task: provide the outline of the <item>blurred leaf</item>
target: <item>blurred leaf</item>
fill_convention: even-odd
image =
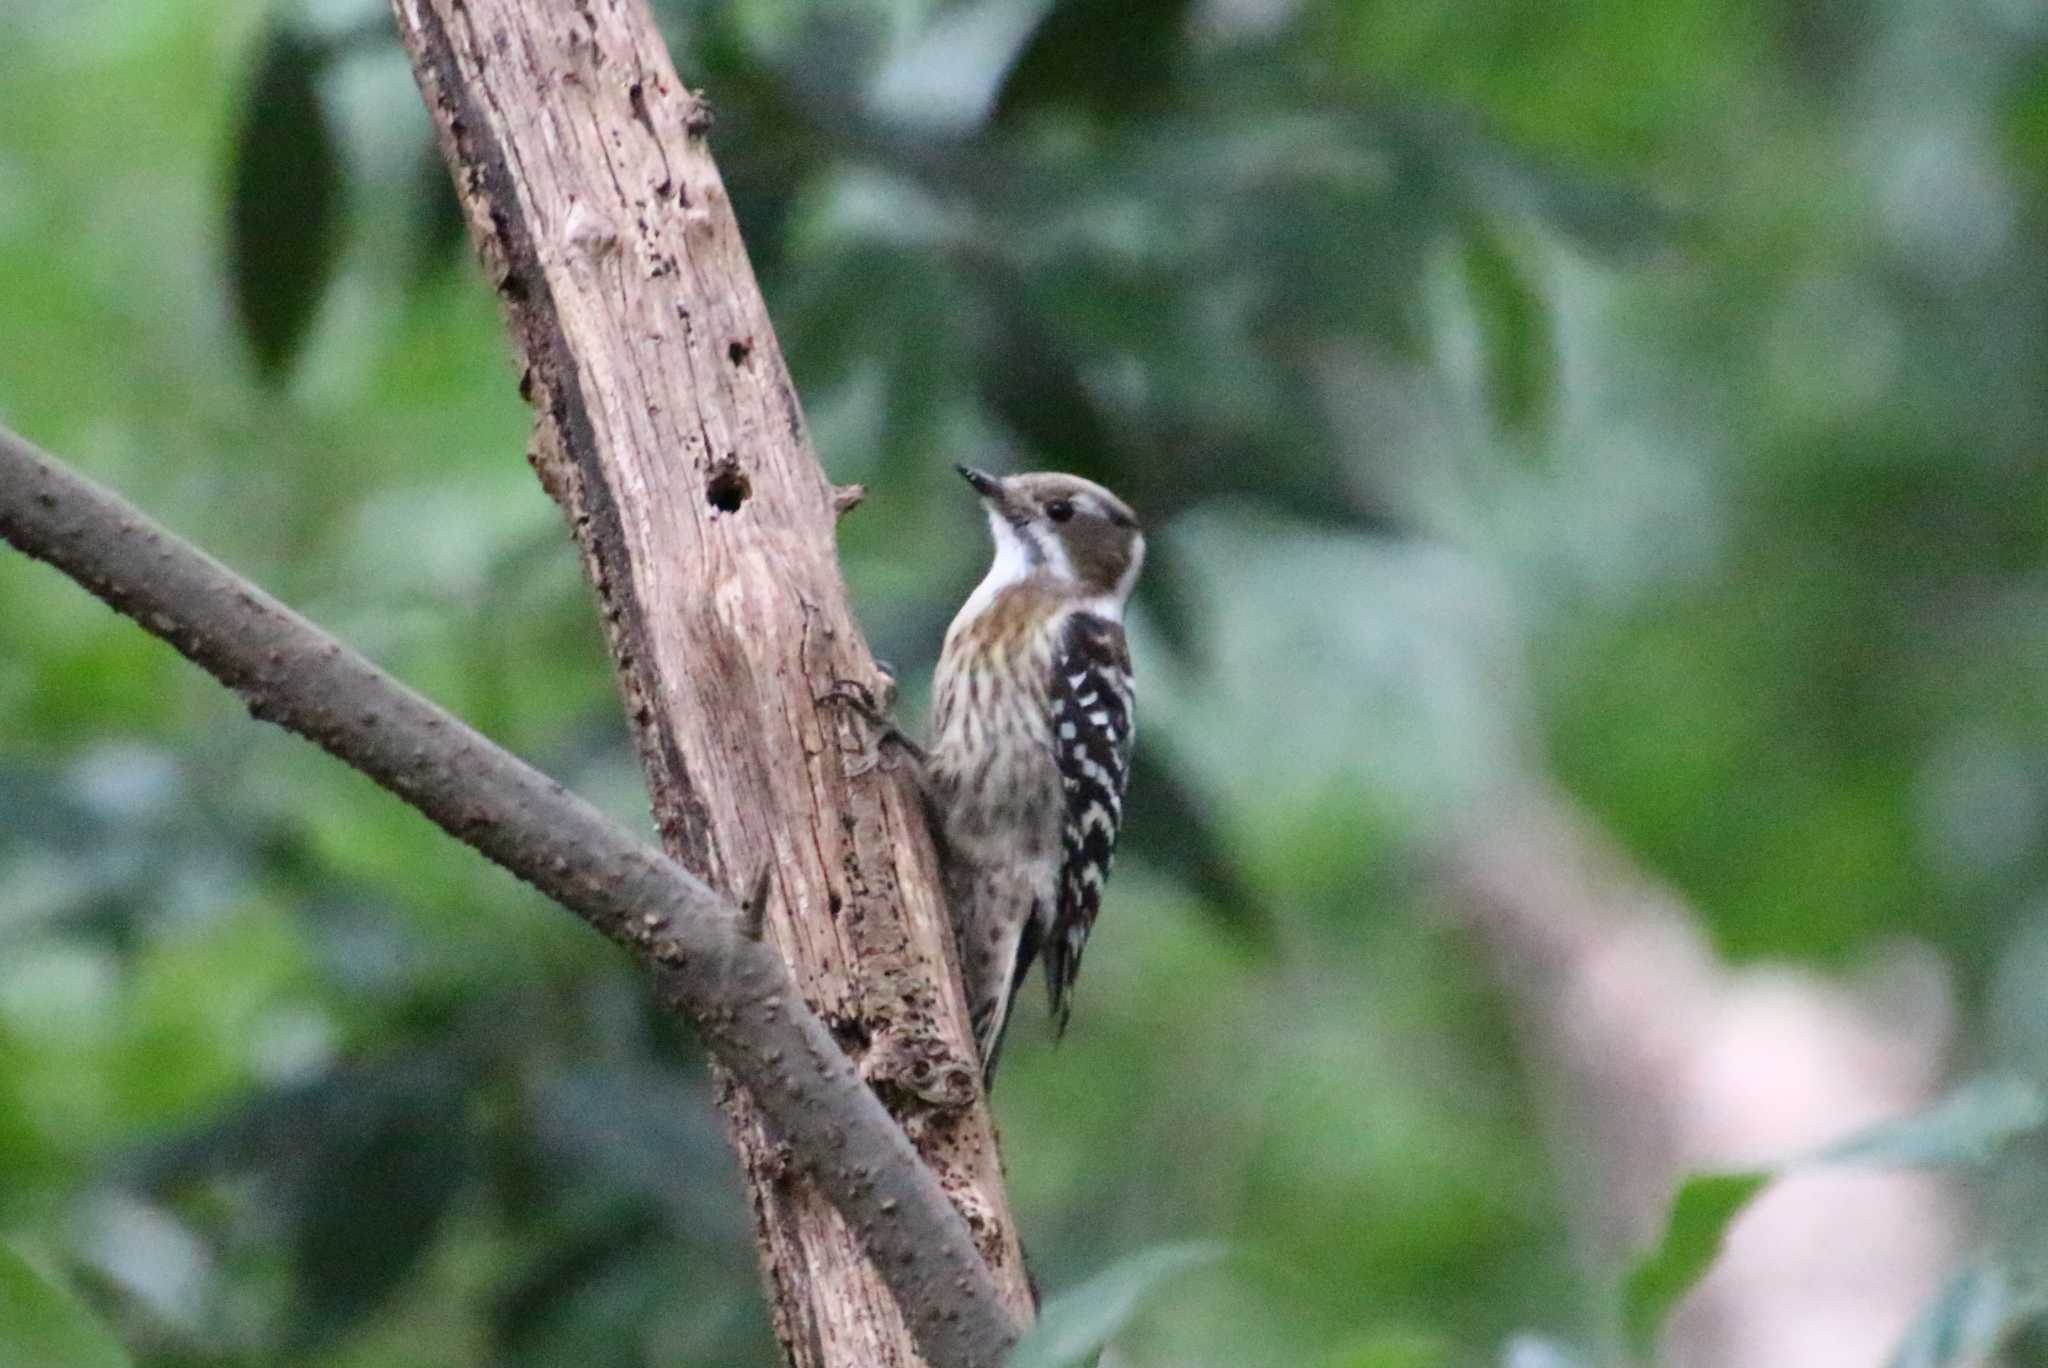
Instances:
[[[554,1169],[603,1171],[610,1186],[650,1198],[661,1206],[672,1229],[689,1230],[702,1239],[721,1234],[744,1247],[747,1233],[732,1223],[735,1177],[706,1078],[676,1069],[621,1065],[588,1067],[543,1075],[529,1088],[530,1126]]]
[[[1173,542],[1157,538],[1151,542],[1143,575],[1137,589],[1137,599],[1149,628],[1177,666],[1184,666],[1191,660],[1203,629],[1208,625],[1196,600],[1196,581],[1182,555],[1176,553]]]
[[[1004,81],[995,102],[998,123],[1054,105],[1073,104],[1107,114],[1139,109],[1158,101],[1168,87],[1191,6],[1190,0],[1058,0],[1036,29]]]
[[[1843,82],[1850,80],[1869,43],[1884,29],[1872,14],[1873,0],[1810,0],[1783,8],[1772,17],[1777,41],[1797,69],[1820,89],[1836,95]]]
[[[1696,1175],[1686,1180],[1677,1193],[1662,1242],[1633,1266],[1622,1288],[1622,1315],[1628,1341],[1637,1353],[1651,1353],[1667,1315],[1702,1278],[1717,1257],[1728,1225],[1774,1176],[1766,1171]]]
[[[1973,1267],[1958,1271],[1916,1318],[1890,1362],[1892,1368],[1958,1368],[1979,1363],[1995,1349],[2006,1332],[2023,1312],[2003,1271],[1992,1267]]]
[[[1473,155],[1472,198],[1492,212],[1527,212],[1549,225],[1578,248],[1617,265],[1632,265],[1674,244],[1692,225],[1694,218],[1662,202],[1641,187],[1583,172],[1466,134],[1479,144]]]
[[[1009,71],[1048,9],[1049,0],[981,0],[941,11],[915,41],[896,54],[878,73],[871,99],[881,112],[901,122],[935,130],[968,131],[986,122]]]
[[[432,276],[447,264],[465,238],[466,221],[464,211],[451,182],[448,169],[436,142],[423,143],[415,174],[415,192],[412,198],[413,211],[411,275],[416,284]]]
[[[983,301],[993,320],[979,370],[983,401],[1034,455],[1034,462],[1105,481],[1129,461],[1119,459],[1110,422],[1087,387],[1073,353],[1032,309],[1022,283],[992,268],[977,273],[985,288]]]
[[[1495,422],[1506,432],[1526,435],[1545,424],[1557,385],[1557,364],[1550,315],[1540,289],[1495,224],[1475,217],[1465,226],[1463,259],[1471,300],[1481,336],[1486,399]]]
[[[2030,178],[2037,194],[2048,180],[2048,65],[2036,63],[2017,81],[2002,110],[2003,138],[2014,159]]]
[[[2037,1084],[2009,1074],[1984,1078],[1962,1085],[1934,1107],[1916,1115],[1878,1125],[1816,1153],[1813,1162],[1910,1166],[1978,1165],[1989,1161],[2014,1139],[2039,1131],[2048,1120],[2048,1101]]]
[[[366,1117],[333,1117],[306,1176],[308,1186],[294,1254],[294,1272],[303,1308],[296,1330],[302,1344],[311,1344],[344,1330],[379,1307],[412,1272],[431,1244],[451,1199],[469,1173],[461,1081],[439,1069],[418,1071],[398,1079],[369,1101],[377,1109]]]
[[[42,1274],[11,1245],[0,1243],[0,1364],[56,1368],[124,1368],[131,1360],[89,1309],[70,1292]]]
[[[549,1335],[559,1318],[622,1264],[644,1261],[667,1245],[668,1237],[652,1212],[644,1211],[611,1221],[597,1222],[546,1250],[496,1295],[490,1317],[498,1353],[513,1361],[547,1361]]]
[[[1271,912],[1248,881],[1242,865],[1231,849],[1209,799],[1196,788],[1182,769],[1167,762],[1156,747],[1140,747],[1134,752],[1131,788],[1136,797],[1121,836],[1123,848],[1158,863],[1163,868],[1178,868],[1187,885],[1201,893],[1203,907],[1233,935],[1262,950],[1272,950],[1277,942]]]
[[[1329,1357],[1325,1368],[1443,1368],[1460,1360],[1450,1341],[1438,1332],[1397,1328],[1375,1332],[1347,1344]]]
[[[285,23],[274,26],[259,55],[242,110],[235,145],[229,208],[229,263],[235,307],[261,376],[273,382],[281,378],[315,315],[336,255],[342,187],[339,150],[317,87],[324,65],[323,48]]]
[[[1084,1362],[1130,1321],[1143,1300],[1172,1278],[1221,1258],[1225,1248],[1211,1241],[1154,1247],[1128,1258],[1076,1288],[1046,1301],[1034,1326],[1013,1349],[1006,1368],[1063,1368]]]
[[[1529,1334],[1517,1334],[1510,1338],[1503,1349],[1499,1368],[1582,1368],[1592,1362],[1591,1357],[1547,1338]]]
[[[337,1071],[309,1081],[248,1093],[205,1120],[137,1147],[112,1171],[114,1179],[161,1195],[217,1172],[262,1169],[286,1184],[296,1181],[299,1168],[322,1161],[328,1137],[356,1128],[369,1107],[360,1100],[385,1086],[381,1081],[358,1072]]]

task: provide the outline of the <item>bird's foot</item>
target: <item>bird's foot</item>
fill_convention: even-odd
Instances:
[[[892,747],[910,759],[921,773],[926,761],[926,752],[895,723],[888,710],[894,694],[894,679],[884,674],[885,699],[879,702],[874,689],[858,681],[841,679],[816,700],[819,704],[843,707],[859,716],[875,730],[873,741],[847,769],[848,778],[859,778],[879,767],[884,747]]]

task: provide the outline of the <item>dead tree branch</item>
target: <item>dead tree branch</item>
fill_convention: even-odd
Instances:
[[[295,732],[375,780],[451,834],[571,910],[633,955],[651,974],[664,1001],[686,1014],[783,1143],[790,1160],[829,1198],[900,1304],[925,1359],[934,1365],[995,1365],[1016,1331],[965,1223],[941,1186],[803,999],[775,947],[745,936],[741,909],[558,784],[508,753],[115,495],[66,469],[11,432],[0,428],[0,538],[63,572],[167,642],[239,695],[255,716]]]
[[[643,0],[393,0],[393,13],[522,364],[521,391],[535,407],[532,463],[567,516],[598,598],[666,850],[717,888],[745,889],[763,867],[775,871],[761,936],[787,960],[800,990],[900,1122],[967,1222],[1012,1316],[1029,1316],[1029,1295],[965,1017],[933,855],[916,798],[901,775],[848,776],[863,724],[816,702],[837,681],[876,678],[836,562],[836,514],[845,505],[813,455],[800,407],[706,138],[710,112],[679,79]],[[855,1368],[914,1363],[918,1356],[882,1278],[824,1195],[792,1175],[748,1085],[722,1090],[732,1136],[747,1168],[779,1337],[796,1368]]]

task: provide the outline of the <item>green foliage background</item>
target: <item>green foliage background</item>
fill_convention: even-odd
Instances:
[[[1220,1236],[1234,1257],[1189,1277],[1127,1336],[1134,1364],[1436,1365],[1487,1360],[1521,1330],[1587,1346],[1612,1342],[1614,1271],[1578,1265],[1532,1079],[1483,962],[1440,918],[1432,862],[1459,814],[1516,773],[1552,774],[1701,909],[1726,953],[1844,964],[1901,935],[1940,951],[1965,998],[1965,1057],[2038,1068],[2041,895],[2048,852],[2048,12],[2029,0],[1605,1],[1568,6],[1315,0],[675,0],[662,10],[682,74],[712,96],[719,153],[827,467],[871,492],[841,538],[863,619],[917,717],[935,644],[986,552],[952,462],[1077,469],[1115,484],[1146,516],[1156,554],[1134,616],[1145,730],[1132,829],[1065,1045],[1020,1022],[998,1100],[1015,1200],[1043,1283],[1056,1289],[1156,1242]],[[347,771],[247,719],[212,683],[52,573],[0,556],[0,1234],[65,1271],[144,1365],[750,1364],[771,1361],[744,1211],[693,1044],[653,1012],[617,955]],[[81,0],[0,12],[0,419],[110,483],[625,820],[647,821],[589,603],[558,519],[520,459],[526,423],[492,301],[462,247],[406,66],[368,0]]]

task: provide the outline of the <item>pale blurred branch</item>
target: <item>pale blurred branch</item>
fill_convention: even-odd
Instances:
[[[1787,966],[1728,967],[1713,952],[1685,900],[1636,865],[1558,790],[1533,784],[1493,801],[1468,826],[1448,861],[1456,910],[1491,955],[1524,1029],[1525,1053],[1550,1085],[1551,1129],[1587,1265],[1608,1276],[1655,1239],[1674,1186],[1686,1172],[1780,1162],[1873,1123],[1922,1108],[1937,1091],[1950,1027],[1948,985],[1928,955],[1905,949],[1858,986]],[[1805,1169],[1773,1186],[1736,1222],[1719,1265],[1672,1321],[1659,1359],[1700,1368],[1863,1368],[1882,1361],[1940,1282],[1959,1237],[1960,1215],[1952,1196],[1931,1175]]]

